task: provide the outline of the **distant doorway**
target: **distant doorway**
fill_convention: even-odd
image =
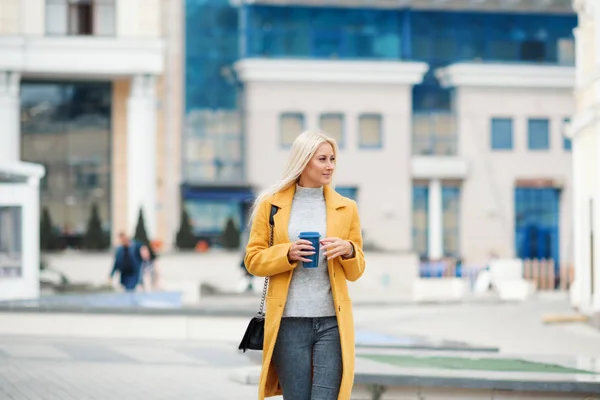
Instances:
[[[515,244],[517,256],[523,259],[552,259],[557,273],[559,269],[559,212],[560,190],[555,188],[515,188]]]

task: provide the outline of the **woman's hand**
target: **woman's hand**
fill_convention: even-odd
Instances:
[[[306,262],[311,262],[311,260],[304,257],[315,254],[315,250],[310,241],[301,239],[292,243],[288,252],[288,260],[291,262],[299,261]]]
[[[335,237],[325,238],[320,241],[321,245],[325,249],[325,254],[328,260],[335,258],[339,256],[346,258],[352,257],[354,253],[354,247],[349,241],[345,240]]]

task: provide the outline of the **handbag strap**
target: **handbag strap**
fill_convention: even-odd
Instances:
[[[274,233],[274,216],[277,212],[279,208],[274,205],[271,205],[271,210],[269,219],[270,229],[269,247],[273,247]],[[268,288],[269,277],[267,276],[264,280],[264,284],[262,296],[260,305],[258,313],[259,315],[264,316],[264,305]]]

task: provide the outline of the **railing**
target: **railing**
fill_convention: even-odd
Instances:
[[[524,260],[523,267],[523,278],[533,282],[538,290],[568,290],[570,287],[574,279],[574,268],[572,263],[562,263],[556,268],[553,260],[537,260]]]
[[[565,291],[570,288],[574,279],[574,268],[572,263],[562,262],[557,269],[553,260],[533,260],[527,259],[523,261],[523,279],[533,282],[537,290],[546,291]],[[488,266],[480,265],[463,265],[452,259],[434,261],[424,261],[419,264],[419,276],[422,278],[461,278],[468,281],[468,287],[472,289],[480,272],[486,270]]]
[[[448,156],[457,154],[457,146],[458,138],[456,126],[456,115],[449,111],[432,111],[430,112],[414,112],[412,120],[412,145],[413,155],[433,155]]]

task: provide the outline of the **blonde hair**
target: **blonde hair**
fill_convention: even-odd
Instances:
[[[325,143],[329,143],[333,150],[334,155],[337,160],[338,149],[336,141],[322,132],[318,131],[305,131],[298,136],[293,143],[286,165],[284,169],[283,178],[269,188],[260,192],[255,201],[249,222],[251,224],[255,216],[258,207],[263,201],[277,193],[289,188],[290,186],[295,185],[307,165],[321,145]]]

